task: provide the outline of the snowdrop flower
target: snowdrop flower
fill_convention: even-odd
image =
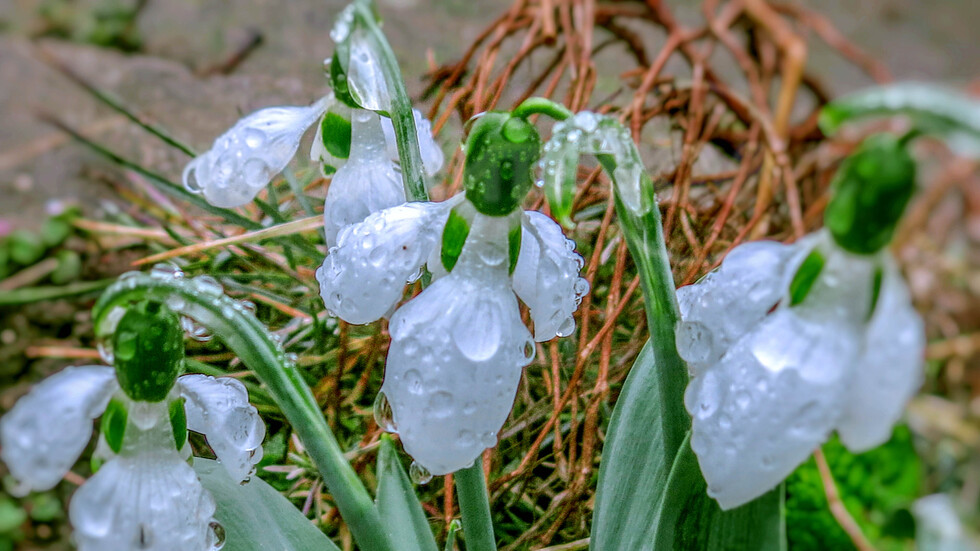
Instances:
[[[466,192],[441,203],[411,202],[375,212],[359,223],[343,228],[317,275],[326,307],[348,323],[367,323],[392,313],[389,328],[392,340],[379,405],[382,426],[399,434],[406,451],[430,474],[445,474],[469,466],[484,449],[495,445],[499,429],[509,414],[523,367],[534,358],[535,342],[568,335],[574,330],[574,312],[589,286],[578,274],[584,262],[556,223],[538,212],[524,212],[519,207],[531,184],[531,169],[541,146],[535,132],[518,145],[502,139],[500,131],[509,116],[494,112],[478,120],[470,135],[464,179]],[[418,278],[424,265],[433,273],[434,282],[419,295],[395,311],[406,283]],[[517,297],[529,305],[535,328],[534,339],[521,320]],[[498,163],[506,169],[487,172]]]
[[[693,377],[685,394],[685,405],[693,418],[692,449],[696,453],[710,493],[725,510],[746,503],[777,485],[836,430],[845,446],[858,453],[886,442],[905,405],[921,383],[924,345],[923,323],[912,306],[908,289],[885,247],[913,188],[914,164],[890,143],[872,142],[839,171],[835,197],[827,211],[827,228],[792,245],[769,242],[746,243],[732,250],[720,267],[697,283],[677,290],[682,320],[677,327],[677,351],[687,361]],[[884,151],[890,165],[878,170],[868,164]]]
[[[91,438],[92,420],[102,416],[101,433],[95,456],[105,463],[72,497],[69,513],[77,545],[81,551],[129,551],[135,549],[160,551],[209,550],[221,548],[224,530],[214,520],[216,504],[188,464],[187,429],[205,434],[209,445],[234,479],[246,480],[262,456],[261,444],[265,429],[242,384],[236,380],[198,375],[178,376],[183,366],[183,334],[176,316],[161,306],[142,304],[129,309],[121,319],[114,337],[115,368],[104,366],[70,367],[43,381],[16,404],[0,421],[1,458],[19,483],[18,494],[53,488],[73,465]]]
[[[406,198],[401,176],[397,165],[398,151],[391,119],[363,109],[338,108],[327,112],[322,120],[311,150],[311,159],[320,162],[322,167],[330,167],[337,170],[332,177],[324,205],[325,232],[327,244],[334,244],[341,227],[364,220],[370,213],[404,203]],[[431,125],[417,110],[413,109],[424,169],[430,177],[441,169],[444,160],[442,151],[431,135]],[[351,118],[349,123],[342,117],[346,114]]]
[[[272,107],[259,110],[241,119],[230,129],[216,139],[211,149],[192,160],[183,170],[183,181],[185,188],[195,193],[202,193],[209,204],[227,208],[240,206],[249,202],[270,182],[273,177],[284,169],[296,153],[300,142],[307,129],[316,122],[328,107],[331,97],[327,96],[308,107]]]

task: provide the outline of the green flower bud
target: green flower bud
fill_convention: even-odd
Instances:
[[[535,127],[524,119],[499,112],[491,112],[483,115],[475,121],[466,143],[466,159],[464,169],[464,185],[467,198],[481,214],[492,216],[505,216],[521,205],[534,180],[533,169],[540,155],[541,142]]]
[[[856,152],[846,159],[839,170],[832,185],[833,196],[825,211],[825,225],[842,248],[856,254],[872,254],[887,246],[902,215],[915,189],[916,166],[903,141],[890,135],[878,134],[867,139]]]
[[[122,316],[112,337],[114,362],[120,386],[131,399],[138,401],[160,402],[166,398],[176,379],[183,372],[184,360],[183,332],[178,316],[165,306],[158,303],[145,302],[133,306]]]

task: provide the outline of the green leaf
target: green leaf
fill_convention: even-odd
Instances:
[[[905,115],[911,117],[916,132],[934,134],[944,138],[951,147],[961,153],[980,158],[980,102],[963,93],[934,85],[919,83],[895,83],[867,89],[836,100],[825,106],[820,115],[819,126],[825,134],[830,135],[845,123],[874,116]]]
[[[256,476],[244,485],[234,481],[217,461],[194,458],[194,468],[206,489],[212,494],[217,504],[216,519],[224,528],[226,536],[224,551],[277,551],[340,550],[319,529],[286,499],[273,488]]]
[[[391,541],[398,542],[400,551],[437,551],[437,545],[423,509],[416,495],[413,487],[400,461],[394,444],[390,436],[383,434],[379,453],[377,467],[378,485],[376,502],[382,519],[389,531]]]
[[[458,533],[461,529],[461,524],[458,519],[454,519],[450,524],[447,535],[446,540],[444,551],[454,551]]]
[[[728,511],[721,510],[716,501],[706,494],[707,488],[688,437],[675,459],[667,484],[662,490],[664,495],[654,549],[663,550],[748,551],[779,551],[787,549],[784,526],[783,497],[784,493],[782,485],[749,503]]]

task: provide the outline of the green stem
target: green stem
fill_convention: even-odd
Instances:
[[[366,29],[376,51],[379,55],[379,59],[391,99],[391,110],[390,115],[393,125],[398,148],[401,169],[406,196],[411,201],[427,201],[428,197],[425,185],[425,173],[420,150],[412,105],[407,93],[402,75],[395,55],[381,30],[376,22],[369,3],[363,0],[354,1],[356,10],[355,15],[358,23]]]
[[[544,114],[556,120],[561,121],[573,116],[573,112],[563,105],[546,98],[540,97],[531,97],[524,101],[516,108],[511,112],[512,116],[525,119],[534,114]]]
[[[228,296],[205,293],[193,280],[163,278],[155,276],[140,274],[126,277],[109,287],[96,303],[92,313],[97,335],[105,335],[112,327],[102,327],[115,309],[140,300],[149,300],[164,303],[173,311],[196,320],[220,338],[265,385],[304,444],[360,548],[372,551],[395,551],[369,494],[344,456],[342,449],[328,426],[310,389],[297,369],[286,359],[281,347],[274,342],[263,323]]]
[[[462,518],[463,532],[467,551],[496,551],[496,546],[490,510],[485,476],[479,458],[472,466],[455,472],[454,476]]]
[[[685,363],[677,352],[675,344],[675,328],[680,317],[676,299],[674,282],[664,238],[660,213],[657,204],[652,180],[644,173],[641,177],[641,194],[645,196],[641,202],[654,206],[641,215],[627,207],[617,193],[615,197],[615,205],[618,219],[639,275],[643,292],[648,328],[652,341],[657,344],[653,347],[655,359],[654,365],[658,371],[660,397],[658,401],[664,421],[664,432],[665,453],[672,457],[681,446],[690,425],[690,419],[683,404],[683,397],[689,379]],[[601,154],[598,159],[608,174],[614,174],[615,164],[611,157]]]

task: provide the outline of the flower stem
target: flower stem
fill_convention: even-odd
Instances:
[[[512,116],[522,118],[526,118],[534,114],[544,114],[556,120],[561,121],[573,116],[572,112],[564,106],[549,99],[541,97],[531,97],[524,101],[516,108],[511,112]]]
[[[287,360],[280,346],[274,341],[266,328],[257,318],[228,296],[207,293],[193,279],[167,278],[143,274],[134,274],[119,280],[104,292],[92,311],[97,336],[112,333],[110,312],[134,302],[148,300],[163,303],[176,313],[192,318],[218,336],[262,381],[304,444],[361,549],[376,551],[395,551],[369,494],[346,459],[335,437],[329,428],[309,387],[293,364]]]
[[[690,419],[682,402],[688,379],[686,365],[677,352],[675,341],[675,327],[680,317],[676,300],[675,287],[663,233],[661,217],[657,204],[652,180],[644,172],[641,176],[640,193],[644,196],[641,203],[655,205],[641,215],[627,206],[617,192],[615,199],[615,205],[618,219],[641,280],[648,326],[656,360],[649,365],[656,366],[660,380],[658,401],[664,421],[664,436],[665,452],[671,458],[678,451],[690,426]],[[598,155],[599,160],[608,174],[614,175],[615,163],[609,155]]]
[[[454,477],[462,518],[464,539],[467,551],[496,551],[496,546],[490,510],[485,476],[479,458],[471,466],[455,472]]]
[[[356,20],[368,33],[379,59],[391,99],[391,111],[390,116],[393,124],[406,196],[410,201],[427,201],[428,197],[425,185],[425,176],[412,106],[406,90],[404,82],[396,57],[383,33],[376,22],[369,3],[365,0],[354,1]]]

